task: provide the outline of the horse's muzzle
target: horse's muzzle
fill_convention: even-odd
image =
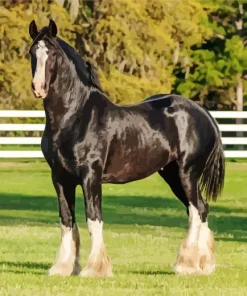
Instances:
[[[38,98],[45,99],[47,95],[47,90],[46,83],[44,84],[38,85],[33,82],[32,81],[31,88],[36,98]]]

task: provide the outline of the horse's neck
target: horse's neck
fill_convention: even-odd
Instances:
[[[99,104],[103,101],[107,101],[106,104],[110,104],[110,102],[105,95],[84,84],[80,79],[77,74],[72,63],[65,60],[60,60],[60,66],[57,77],[52,86],[47,99],[44,102],[44,107],[46,114],[46,120],[47,118],[46,126],[50,131],[54,141],[59,137],[63,131],[68,131],[68,127],[73,127],[73,123],[77,121],[78,117],[83,116],[84,108],[87,104],[86,103],[88,100],[93,99],[95,105]],[[96,93],[91,99],[89,95],[93,92],[99,93],[97,97]],[[89,114],[85,114],[86,117]],[[85,111],[86,113],[89,111]]]
[[[44,102],[44,107],[46,114],[47,125],[52,133],[53,138],[56,138],[61,131],[66,126],[69,121],[70,125],[74,119],[75,120],[77,112],[83,112],[82,110],[85,103],[89,96],[89,88],[81,83],[81,81],[75,76],[70,76],[70,73],[66,72],[68,78],[63,81],[63,79],[58,77],[52,86],[51,91],[48,97]]]

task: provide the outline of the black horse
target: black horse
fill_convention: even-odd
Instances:
[[[44,156],[51,169],[52,179],[58,198],[62,232],[61,244],[56,262],[49,270],[48,274],[70,275],[79,273],[83,276],[112,276],[111,265],[106,253],[103,240],[102,199],[102,183],[113,183],[121,184],[145,178],[156,172],[168,183],[174,193],[186,207],[189,218],[189,229],[187,237],[180,247],[174,269],[177,274],[210,274],[215,268],[214,258],[213,237],[208,227],[207,217],[209,212],[207,202],[202,197],[201,192],[205,193],[206,198],[215,200],[223,188],[225,168],[225,163],[220,133],[215,121],[207,111],[192,101],[177,95],[156,95],[136,105],[120,106],[113,104],[102,91],[94,68],[89,62],[85,62],[72,47],[57,37],[57,28],[55,22],[51,20],[48,26],[38,31],[34,20],[30,23],[29,32],[33,41],[30,50],[33,78],[32,87],[35,96],[43,99],[46,116],[46,124],[41,145]],[[83,190],[87,222],[92,242],[91,249],[86,267],[80,273],[79,257],[79,234],[75,220],[75,187],[80,184]]]

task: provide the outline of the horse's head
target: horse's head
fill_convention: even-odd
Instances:
[[[49,26],[42,28],[39,32],[34,20],[29,24],[29,33],[33,41],[31,46],[29,52],[31,56],[31,60],[32,72],[33,78],[31,86],[33,92],[36,97],[39,98],[45,99],[48,93],[50,85],[55,78],[56,74],[57,60],[57,53],[59,49],[56,41],[57,27],[54,21],[50,20]]]

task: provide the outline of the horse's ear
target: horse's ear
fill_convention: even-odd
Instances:
[[[51,19],[50,18],[49,27],[49,32],[51,37],[56,37],[57,33],[57,27],[55,22]]]
[[[34,20],[32,20],[29,26],[29,31],[30,37],[34,40],[38,34],[38,32],[36,24]]]

